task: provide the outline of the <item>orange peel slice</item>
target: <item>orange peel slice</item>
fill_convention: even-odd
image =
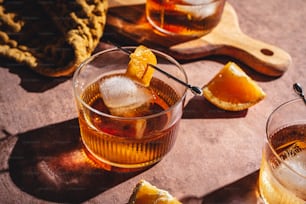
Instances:
[[[136,186],[133,191],[133,193],[130,198],[128,204],[182,204],[168,192],[164,190],[158,188],[152,185],[148,182],[144,180],[141,180]]]
[[[146,87],[149,86],[152,76],[153,78],[154,69],[148,64],[156,65],[157,61],[156,57],[152,51],[148,48],[142,45],[141,45],[136,48],[134,52],[130,54],[130,60],[128,64],[128,67],[126,71],[126,75]]]
[[[203,87],[203,94],[206,99],[213,104],[218,107],[225,110],[232,111],[239,111],[247,109],[252,106],[256,104],[265,98],[266,94],[257,83],[250,78],[238,65],[233,62],[228,62],[213,78],[208,84]]]

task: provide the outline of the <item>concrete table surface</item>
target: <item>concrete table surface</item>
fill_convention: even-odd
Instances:
[[[306,1],[302,0],[266,0],[240,1],[228,0],[236,10],[241,30],[246,34],[254,38],[280,47],[291,55],[292,63],[286,73],[280,77],[268,77],[257,73],[243,64],[239,64],[263,89],[268,95],[263,101],[245,111],[234,113],[223,111],[212,106],[203,97],[193,97],[191,93],[188,94],[177,140],[171,152],[161,161],[148,170],[128,174],[107,172],[92,164],[84,157],[80,144],[76,109],[73,97],[71,78],[59,78],[53,79],[40,76],[27,69],[16,66],[8,66],[4,59],[0,58],[0,199],[0,203],[123,203],[127,203],[133,188],[139,180],[144,179],[159,187],[167,190],[184,203],[256,203],[257,180],[265,134],[265,123],[271,111],[283,102],[297,97],[292,88],[293,83],[298,82],[306,89],[306,44],[305,37]],[[214,56],[182,63],[187,73],[190,83],[201,86],[208,82],[230,59],[225,56]],[[101,40],[97,50],[108,47],[106,34]],[[112,1],[112,5],[121,1]]]

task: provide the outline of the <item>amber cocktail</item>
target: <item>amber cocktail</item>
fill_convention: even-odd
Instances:
[[[134,81],[125,75],[126,69],[130,59],[128,54],[119,49],[115,48],[100,52],[94,55],[82,64],[75,73],[73,80],[74,89],[79,115],[79,122],[82,141],[89,156],[99,163],[106,169],[111,170],[118,170],[131,171],[152,165],[162,159],[170,150],[173,146],[176,139],[179,123],[182,113],[183,105],[186,92],[186,88],[162,74],[155,72],[149,86],[146,87]],[[185,73],[181,66],[174,59],[167,55],[158,51],[152,50],[156,57],[159,68],[186,82],[187,78]],[[128,50],[133,51],[134,47],[127,47]],[[119,94],[119,96],[113,97],[114,92]]]

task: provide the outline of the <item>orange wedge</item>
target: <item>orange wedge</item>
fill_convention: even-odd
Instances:
[[[239,111],[247,109],[260,101],[265,98],[266,95],[264,91],[236,64],[232,62],[228,62],[212,80],[208,84],[204,86],[203,90],[203,94],[206,99],[213,104],[218,107],[225,110],[232,111]]]
[[[183,204],[180,202],[166,191],[158,188],[152,185],[148,182],[144,180],[141,180],[136,186],[133,191],[133,193],[130,198],[128,204]]]
[[[148,64],[156,65],[157,61],[156,57],[152,51],[148,48],[142,45],[139,45],[131,55],[130,53],[130,59],[126,73],[127,76],[137,81],[143,85],[144,86],[149,86],[152,77],[154,72],[154,69],[150,66]]]

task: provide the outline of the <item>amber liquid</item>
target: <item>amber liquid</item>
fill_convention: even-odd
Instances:
[[[263,152],[263,156],[259,179],[259,186],[261,195],[265,203],[280,203],[289,204],[293,203],[297,204],[306,202],[306,124],[304,125],[294,125],[283,128],[271,136],[271,143],[280,158],[292,167],[297,173],[295,173],[288,168],[284,163],[279,161],[270,151],[266,150]]]
[[[195,37],[204,35],[208,33],[217,25],[220,20],[223,11],[225,0],[218,1],[214,2],[209,5],[201,4],[203,5],[191,5],[179,3],[182,1],[168,0],[170,1],[154,0],[147,0],[146,7],[147,18],[154,27],[160,31],[168,34],[186,36],[193,36]]]
[[[103,167],[109,170],[122,170],[127,171],[148,166],[157,162],[170,150],[174,143],[178,126],[180,115],[175,116],[170,113],[160,115],[155,117],[145,118],[133,118],[132,120],[128,118],[112,118],[106,115],[98,114],[85,108],[78,108],[81,110],[79,114],[79,120],[82,140],[90,156],[95,160],[101,163]],[[180,99],[173,89],[158,79],[153,78],[149,89],[152,94],[154,99],[150,104],[149,109],[137,110],[137,116],[145,116],[160,112],[168,108]],[[104,113],[109,114],[109,111],[105,105],[100,95],[98,81],[88,87],[82,95],[82,99],[92,107]],[[141,137],[135,135],[137,129],[145,127]]]

